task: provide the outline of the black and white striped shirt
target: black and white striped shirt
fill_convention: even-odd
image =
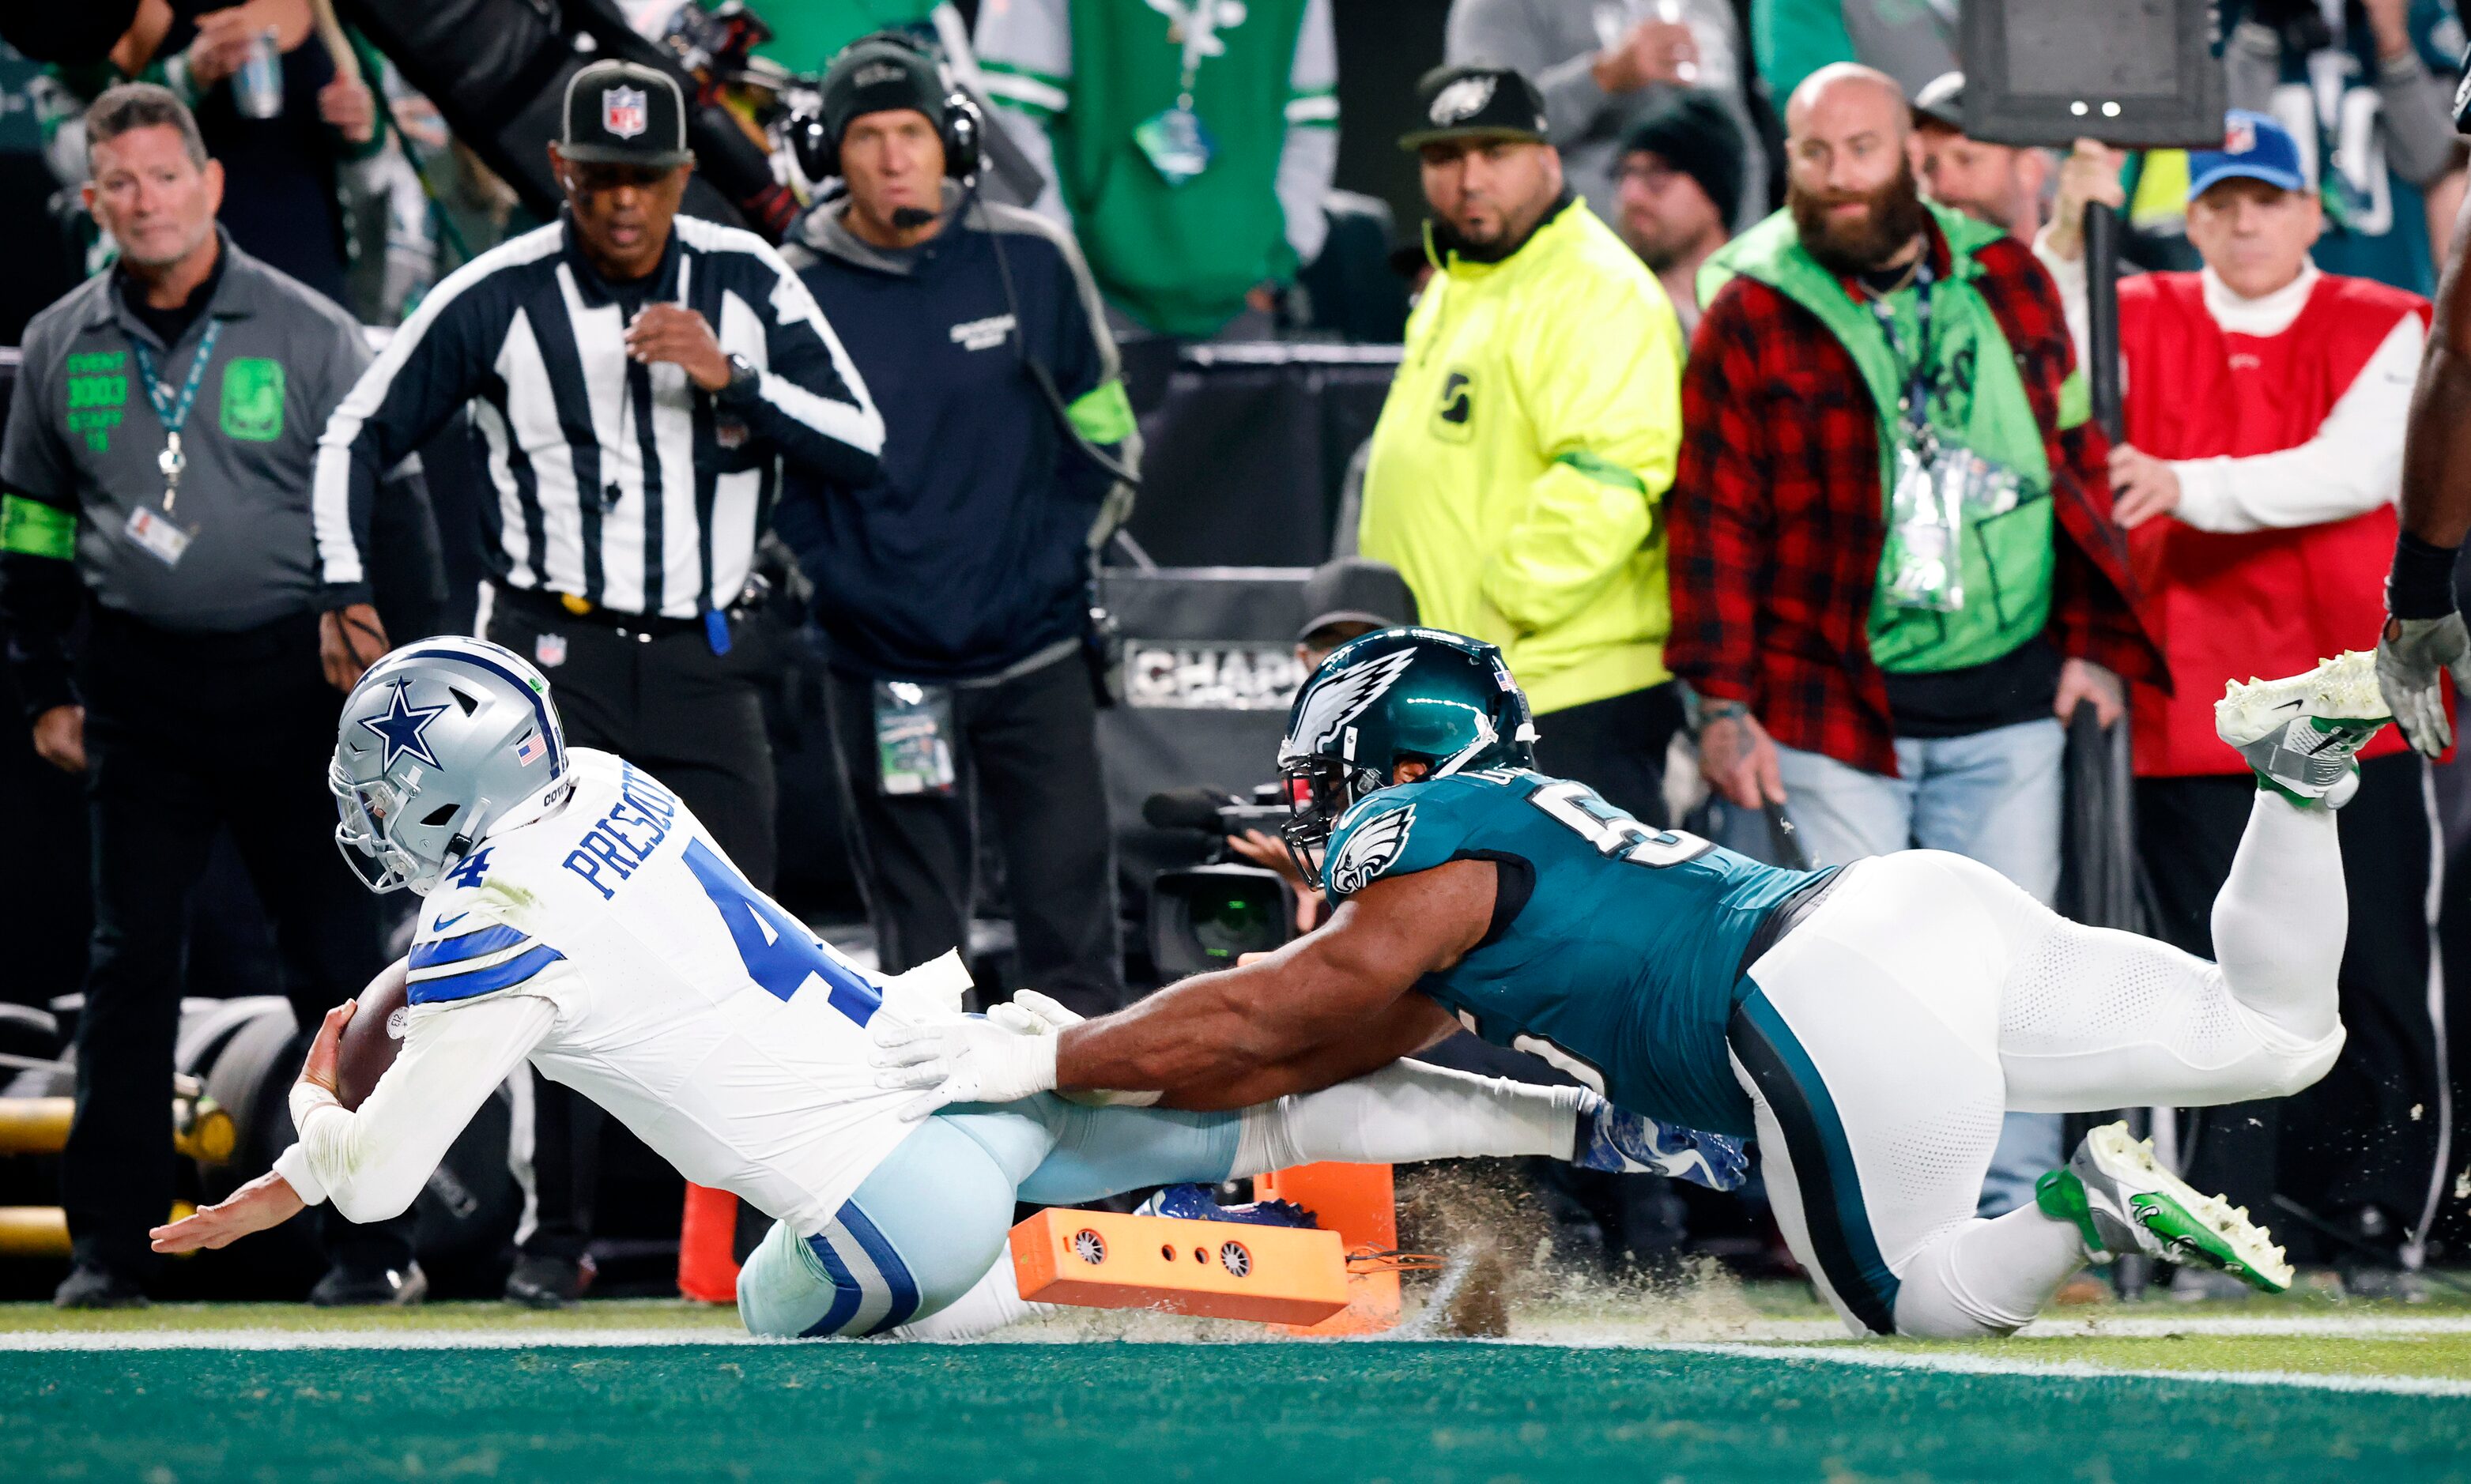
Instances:
[[[574,245],[564,220],[509,241],[442,281],[332,414],[318,451],[313,505],[327,610],[367,598],[363,554],[377,478],[471,404],[497,494],[492,563],[509,586],[572,595],[615,612],[686,618],[732,603],[743,586],[776,486],[776,459],[786,458],[837,483],[873,479],[884,427],[864,384],[809,291],[768,244],[747,232],[680,216],[659,270],[642,286],[606,284]],[[763,371],[757,395],[740,401],[700,391],[678,365],[636,363],[623,345],[630,308],[674,301],[702,313],[725,353],[742,356]]]

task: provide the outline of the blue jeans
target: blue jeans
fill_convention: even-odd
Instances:
[[[2064,730],[2055,718],[2026,722],[1961,737],[1895,740],[1899,777],[1870,773],[1816,753],[1778,746],[1780,777],[1788,796],[1786,811],[1814,864],[1833,865],[1910,847],[1946,850],[1989,865],[2047,906],[2054,899],[2059,878]],[[2060,1115],[2007,1113],[1981,1196],[1979,1215],[1996,1216],[2032,1202],[2036,1178],[2062,1161]]]

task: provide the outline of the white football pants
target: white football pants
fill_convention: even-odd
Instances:
[[[1730,1026],[1736,1075],[1752,1096],[1768,1191],[1790,1248],[1854,1333],[1959,1336],[2012,1333],[2086,1259],[2076,1228],[2029,1207],[1989,1221],[1972,1216],[2005,1111],[2096,1111],[2138,1105],[2205,1105],[2289,1095],[2319,1079],[2342,1047],[2336,983],[2348,920],[2334,813],[2261,791],[2212,919],[2220,963],[2135,935],[2068,922],[1987,867],[1943,851],[1907,851],[1860,862],[1809,916],[1750,968],[1754,988]]]

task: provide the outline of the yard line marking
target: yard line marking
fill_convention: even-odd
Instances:
[[[2471,1316],[2376,1314],[2344,1317],[2196,1314],[2181,1316],[2118,1316],[2049,1314],[2018,1333],[2024,1337],[2153,1337],[2175,1335],[2367,1337],[2471,1333]]]
[[[1892,1351],[1854,1346],[1814,1347],[1667,1342],[1623,1347],[1644,1350],[1976,1375],[1996,1375],[2091,1380],[2131,1379],[2253,1386],[2274,1386],[2344,1392],[2457,1398],[2471,1397],[2471,1380],[2418,1377],[2109,1367],[2080,1360],[2039,1361],[1970,1355]]]
[[[635,1348],[707,1345],[741,1346],[800,1343],[752,1335],[737,1330],[629,1329],[569,1329],[516,1332],[502,1330],[339,1330],[318,1331],[223,1330],[152,1330],[0,1333],[0,1352],[394,1350],[418,1351],[609,1347]]]

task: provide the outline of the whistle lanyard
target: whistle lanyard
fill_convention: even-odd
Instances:
[[[1931,372],[1931,303],[1935,275],[1926,258],[1918,265],[1914,283],[1917,293],[1916,314],[1918,343],[1907,375],[1903,411],[1909,427],[1918,432],[1926,429],[1928,422],[1927,398],[1934,378]],[[1893,358],[1901,365],[1908,360],[1896,328],[1894,313],[1886,295],[1871,294],[1869,306],[1880,325]]]
[[[159,379],[153,353],[142,339],[132,336],[130,342],[143,385],[166,433],[166,445],[156,462],[165,481],[163,508],[166,515],[172,514],[180,476],[187,462],[182,447],[181,434],[213,355],[223,321],[210,318],[176,397]]]

